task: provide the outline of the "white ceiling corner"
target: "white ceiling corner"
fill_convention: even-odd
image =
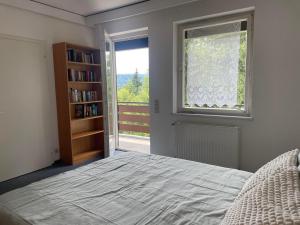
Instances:
[[[132,5],[125,8],[120,8],[120,9],[97,14],[88,16],[86,18],[86,24],[92,26],[98,24],[116,20],[127,18],[132,16],[144,14],[168,8],[170,8],[182,5],[187,4],[198,1],[201,1],[199,0],[148,0],[150,1],[145,1],[138,4]]]
[[[82,16],[72,13],[50,7],[42,4],[38,4],[32,1],[28,0],[0,0],[0,4],[25,10],[44,15],[52,17],[57,18],[71,22],[83,25],[86,25],[85,18]]]
[[[134,4],[145,1],[146,0],[33,0],[34,2],[47,5],[48,6],[63,10],[84,16],[87,16],[96,13],[114,9]]]
[[[58,18],[72,22],[78,23],[86,26],[85,20],[85,16],[118,8],[123,7],[145,1],[146,0],[0,0],[0,4],[6,5],[23,9],[37,13],[49,16]]]
[[[93,26],[93,25],[108,21],[133,15],[145,13],[179,5],[199,0],[0,0],[0,4],[6,5],[23,9],[37,13],[61,19],[83,25]]]

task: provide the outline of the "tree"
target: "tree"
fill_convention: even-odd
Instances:
[[[132,79],[129,83],[129,88],[131,89],[129,89],[132,95],[137,96],[139,93],[143,84],[139,76],[137,68],[136,71]]]
[[[133,77],[126,85],[119,89],[118,90],[118,101],[121,102],[139,102],[148,103],[149,101],[149,76],[145,76],[143,80],[138,76],[138,72],[136,72]]]

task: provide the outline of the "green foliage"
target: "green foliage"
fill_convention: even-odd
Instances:
[[[129,83],[130,92],[134,95],[138,95],[141,89],[143,83],[142,82],[138,75],[138,72],[137,69],[132,79]]]
[[[148,103],[149,101],[149,76],[144,77],[143,81],[138,75],[138,72],[136,72],[132,79],[124,86],[121,88],[119,88],[117,92],[118,102],[133,102]],[[119,133],[132,135],[149,137],[148,133],[137,132],[131,131],[118,131],[121,132]],[[147,124],[130,122],[123,121],[122,123],[125,124],[132,124],[145,125]],[[126,114],[135,115],[140,115],[144,113],[124,113]]]
[[[246,70],[246,60],[245,60],[247,57],[247,34],[248,33],[244,32],[241,34],[240,47],[240,53],[239,68],[238,87],[238,104],[240,105],[244,105],[245,103],[245,88]]]
[[[126,85],[119,89],[117,94],[118,96],[118,102],[139,102],[148,103],[149,101],[149,77],[144,77],[143,81],[140,80],[142,79],[138,77],[138,72],[136,72],[132,79]]]

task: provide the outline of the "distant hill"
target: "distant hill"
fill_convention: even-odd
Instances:
[[[131,80],[134,75],[135,74],[117,74],[117,87],[118,89],[123,87],[124,86]],[[139,74],[139,76],[143,81],[144,77],[148,77],[150,75],[144,74]]]

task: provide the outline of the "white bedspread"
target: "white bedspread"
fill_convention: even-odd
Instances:
[[[0,196],[0,225],[27,225],[31,224],[52,225],[100,225],[104,224],[113,225],[173,225],[193,224],[202,225],[219,224],[236,196],[251,173],[204,164],[183,160],[153,155],[147,155],[135,153],[123,153],[117,156],[95,162],[86,166],[37,182],[23,188],[15,190]]]

